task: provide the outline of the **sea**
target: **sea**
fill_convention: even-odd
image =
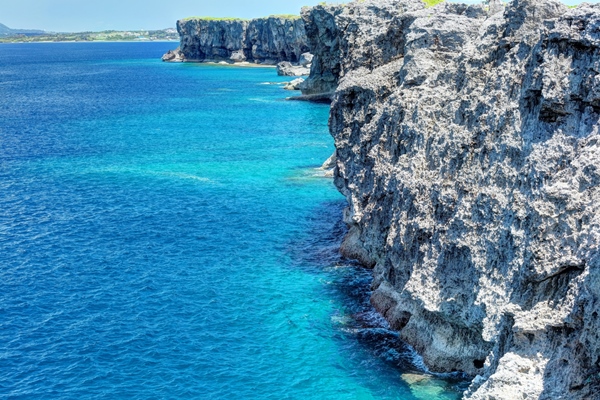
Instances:
[[[443,400],[458,399],[468,383],[461,377],[431,374],[412,349],[401,341],[369,304],[370,272],[339,255],[338,249],[346,228],[341,221],[345,200],[319,167],[335,151],[327,128],[329,105],[285,100],[297,94],[282,89],[282,84],[290,78],[278,77],[274,69],[197,64],[161,63],[160,56],[177,45],[173,43],[45,43],[0,45],[0,399],[368,399]]]

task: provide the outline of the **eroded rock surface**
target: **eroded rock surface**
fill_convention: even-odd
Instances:
[[[162,57],[162,61],[167,62],[183,62],[184,60],[183,54],[180,52],[179,48],[178,48],[174,50],[170,50]]]
[[[427,9],[414,0],[367,0],[340,7],[320,6],[302,11],[314,57],[306,93],[326,93],[336,89],[329,123],[336,145],[335,183],[350,203],[344,218],[351,228],[342,250],[375,270],[373,302],[405,340],[416,348],[433,371],[463,371],[476,376],[467,399],[598,399],[600,391],[600,271],[598,246],[600,241],[600,5],[582,5],[572,10],[554,0],[515,0],[504,6],[499,0],[476,6],[448,3]]]
[[[334,18],[342,12],[343,7],[322,4],[314,7],[303,7],[301,14],[304,21],[309,46],[313,55],[311,70],[310,75],[302,91],[303,95],[312,96],[319,96],[331,98],[337,86],[340,72],[340,66],[339,41],[341,33]]]
[[[310,74],[310,69],[306,67],[299,65],[294,65],[289,62],[285,61],[277,64],[276,68],[278,76],[306,76]]]
[[[181,60],[197,62],[210,61],[222,61],[236,63],[245,62],[274,65],[283,61],[298,63],[302,54],[309,52],[303,20],[299,18],[295,18],[271,16],[271,17],[248,20],[225,20],[198,18],[181,20],[177,22],[177,28],[181,39],[178,51],[181,55]]]
[[[287,90],[300,90],[301,86],[305,81],[305,79],[301,78],[297,78],[285,84],[284,89]]]

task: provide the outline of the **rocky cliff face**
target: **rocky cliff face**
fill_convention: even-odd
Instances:
[[[336,18],[342,11],[344,7],[336,6],[319,5],[314,7],[304,7],[301,14],[304,21],[309,46],[313,55],[312,65],[309,78],[305,81],[302,91],[303,95],[308,96],[317,96],[327,98],[332,98],[338,83],[340,72],[340,57],[339,40],[341,37],[341,32],[337,24]]]
[[[181,39],[178,51],[165,55],[165,61],[205,61],[248,62],[266,64],[276,64],[281,61],[298,62],[302,54],[308,51],[306,35],[303,21],[299,18],[276,17],[272,17],[249,20],[231,20],[189,19],[177,21],[177,28]]]
[[[375,270],[373,302],[405,340],[422,354],[427,365],[434,371],[464,371],[476,377],[466,397],[470,399],[598,399],[600,391],[600,97],[600,5],[584,5],[572,10],[554,0],[515,0],[505,5],[495,0],[476,6],[448,3],[428,8],[413,0],[368,0],[337,8],[321,7],[303,12],[315,56],[311,78],[314,89],[327,92],[337,85],[329,124],[336,143],[335,183],[350,203],[344,218],[351,228],[342,250]]]

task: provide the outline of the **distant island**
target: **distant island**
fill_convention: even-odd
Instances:
[[[6,36],[21,35],[36,35],[43,34],[46,33],[42,30],[19,29],[12,29],[3,24],[0,23],[0,38],[2,38]]]
[[[79,32],[75,33],[55,32],[47,32],[39,30],[12,29],[0,23],[0,43],[52,42],[83,42],[106,41],[114,42],[125,41],[179,41],[179,36],[176,29],[172,28],[157,30],[143,30],[121,31],[110,30],[98,32]]]

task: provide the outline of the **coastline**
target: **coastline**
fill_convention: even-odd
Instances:
[[[20,41],[4,42],[0,40],[0,45],[17,44],[41,44],[64,43],[84,43],[88,44],[97,43],[179,43],[179,40],[130,40],[126,41],[116,40],[113,41],[109,40],[99,40],[87,41],[83,40],[63,41]]]
[[[388,353],[379,344],[395,336],[367,323],[375,317],[368,306],[369,271],[340,265],[337,250],[344,227],[339,217],[345,201],[326,179],[313,177],[314,169],[334,150],[327,128],[328,107],[285,103],[280,87],[260,84],[265,80],[279,80],[271,70],[159,65],[154,48],[168,45],[94,45],[5,47],[4,72],[17,79],[2,89],[11,99],[24,92],[22,83],[29,78],[36,93],[45,93],[45,108],[31,95],[31,102],[9,101],[1,112],[14,117],[3,128],[3,139],[20,145],[9,148],[9,190],[1,191],[14,222],[25,224],[27,237],[11,236],[8,246],[29,249],[38,262],[25,269],[12,251],[3,252],[6,316],[3,336],[19,338],[11,342],[3,394],[69,392],[84,399],[102,391],[114,399],[135,390],[139,397],[266,398],[349,398],[348,391],[386,400],[398,399],[407,390],[402,381],[390,388],[386,384],[400,375],[394,365],[381,360]],[[41,222],[27,216],[41,213],[73,215],[68,227],[63,220]],[[22,280],[37,280],[42,295],[25,285],[10,285],[13,270]],[[36,196],[24,209],[9,199]],[[106,374],[96,361],[104,359],[117,374]],[[77,56],[84,46],[99,63]],[[20,311],[23,298],[31,300],[31,314]],[[380,371],[374,385],[371,370],[360,366],[376,365]],[[89,73],[108,60],[108,73]],[[64,106],[90,100],[72,112]],[[44,353],[44,364],[38,369],[36,355]],[[101,47],[115,49],[119,54],[98,52]],[[126,59],[130,47],[143,51]],[[44,260],[61,260],[60,266],[43,264]],[[89,144],[99,143],[98,151],[90,155]],[[18,373],[32,370],[25,383]],[[77,156],[65,156],[65,143]],[[432,382],[441,391],[452,385]],[[30,62],[31,49],[37,49],[35,63]],[[39,350],[31,350],[29,338],[36,341]],[[349,317],[354,314],[365,324],[354,323]],[[41,143],[38,132],[43,132],[48,141]],[[458,400],[457,394],[443,400]]]

